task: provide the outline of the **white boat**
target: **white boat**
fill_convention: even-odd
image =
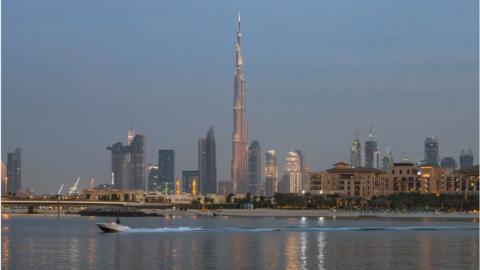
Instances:
[[[104,232],[110,233],[117,232],[125,231],[130,229],[130,227],[121,225],[115,222],[111,222],[109,223],[96,223],[97,226]]]

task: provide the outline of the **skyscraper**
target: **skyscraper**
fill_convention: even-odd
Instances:
[[[375,141],[373,137],[373,132],[371,128],[368,136],[368,140],[366,141],[365,142],[365,167],[370,168],[377,168],[375,162],[376,158],[375,155],[378,150],[377,146],[377,142]]]
[[[158,152],[158,183],[161,191],[166,191],[171,194],[175,193],[174,192],[175,184],[175,153],[173,149],[160,149]]]
[[[3,160],[1,162],[1,196],[6,196],[7,194],[7,166]]]
[[[460,169],[463,169],[473,167],[474,159],[471,149],[470,149],[467,154],[463,149],[459,157],[460,165]]]
[[[384,152],[384,156],[382,158],[382,169],[384,172],[388,172],[392,166],[394,161],[393,162],[393,158],[392,154],[388,148],[386,148]]]
[[[146,174],[147,169],[146,162],[146,137],[143,135],[135,135],[131,143],[129,144],[128,148],[131,158],[129,175],[130,173],[129,186],[130,189],[138,189],[145,190]]]
[[[107,150],[111,151],[111,169],[115,188],[120,189],[140,189],[145,190],[145,183],[147,171],[146,160],[146,137],[142,135],[133,135],[133,131],[129,130],[128,137],[129,144],[125,146],[120,142],[116,142],[111,146],[107,147]]]
[[[183,170],[182,173],[182,191],[186,193],[192,193],[192,186],[194,179],[197,181],[199,177],[199,171],[197,170]]]
[[[361,145],[359,140],[357,139],[356,139],[352,142],[351,153],[351,164],[352,168],[361,167]]]
[[[232,179],[234,193],[246,193],[248,190],[248,162],[247,145],[248,137],[245,101],[245,81],[243,71],[243,59],[241,47],[241,39],[242,35],[240,29],[240,13],[238,16],[238,25],[236,47],[236,63],[234,79],[233,122],[232,145],[231,177]]]
[[[161,186],[159,185],[158,176],[158,166],[157,166],[153,164],[149,164],[148,167],[148,191],[161,191]]]
[[[16,147],[13,153],[7,153],[7,191],[8,195],[14,196],[18,194],[21,189],[21,147]]]
[[[113,177],[113,184],[116,189],[128,189],[128,174],[126,169],[129,165],[126,158],[127,148],[123,146],[121,142],[116,142],[111,146],[107,147],[107,150],[111,151],[111,170]]]
[[[288,154],[285,160],[284,174],[283,181],[282,186],[283,184],[283,191],[289,193],[300,193],[302,190],[301,182],[302,178],[301,159],[297,152],[291,150]]]
[[[433,165],[437,165],[438,167],[439,161],[438,163],[439,146],[438,142],[436,138],[432,136],[425,138],[424,149],[424,162],[427,164]]]
[[[278,171],[276,154],[275,150],[269,150],[266,152],[265,173],[265,192],[267,197],[270,197],[274,195],[274,193],[278,192]]]
[[[200,193],[206,194],[209,193],[216,193],[217,189],[217,182],[216,159],[216,148],[215,137],[213,127],[210,127],[208,132],[206,138],[199,139],[198,150],[198,161],[199,181]]]
[[[253,195],[260,195],[261,183],[261,148],[259,142],[255,140],[251,142],[248,153],[248,172],[249,176],[248,187],[248,192]]]

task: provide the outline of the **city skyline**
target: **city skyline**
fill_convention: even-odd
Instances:
[[[362,127],[362,135],[366,134],[366,127],[373,124],[379,149],[390,148],[396,160],[406,157],[421,161],[423,154],[423,140],[428,136],[435,136],[441,145],[439,157],[452,156],[457,159],[462,149],[478,149],[478,105],[469,103],[479,99],[474,80],[479,69],[473,65],[478,55],[465,41],[460,43],[469,48],[456,48],[452,38],[475,39],[474,28],[453,34],[473,18],[466,7],[448,11],[448,5],[437,4],[442,14],[453,16],[460,12],[466,16],[449,28],[441,20],[438,26],[422,21],[425,28],[446,31],[448,46],[435,43],[422,43],[420,36],[431,32],[414,31],[405,16],[393,16],[394,21],[401,24],[399,35],[414,44],[433,46],[432,59],[440,59],[445,66],[428,69],[419,75],[412,77],[411,71],[423,66],[423,62],[431,60],[424,51],[407,50],[406,62],[387,52],[389,48],[401,54],[407,43],[397,47],[392,43],[377,54],[364,48],[372,59],[358,57],[349,63],[332,47],[342,38],[352,38],[363,43],[369,39],[350,35],[355,28],[351,21],[333,27],[334,23],[328,23],[329,29],[312,29],[298,21],[286,23],[274,17],[268,17],[265,23],[260,22],[258,10],[244,8],[242,15],[247,35],[244,43],[248,61],[245,69],[249,79],[248,110],[250,140],[259,140],[264,149],[275,149],[281,162],[292,149],[305,148],[309,167],[319,170],[328,168],[337,161],[349,161],[348,151],[353,127]],[[126,131],[125,119],[131,122],[134,129],[148,137],[146,162],[153,161],[157,149],[175,148],[179,161],[175,172],[178,177],[182,169],[195,168],[195,144],[205,127],[211,125],[216,126],[219,167],[218,181],[229,180],[229,151],[228,143],[231,126],[231,66],[232,36],[234,12],[232,8],[229,14],[205,18],[205,24],[211,26],[218,20],[225,24],[220,33],[223,41],[214,38],[219,33],[203,27],[201,34],[209,36],[198,50],[191,49],[196,60],[202,60],[210,66],[201,74],[205,77],[213,76],[213,81],[202,78],[194,84],[207,92],[195,97],[193,86],[181,81],[164,81],[138,72],[128,81],[121,77],[122,72],[114,69],[103,82],[93,74],[72,72],[83,65],[96,62],[90,58],[86,60],[73,59],[72,71],[64,71],[67,80],[61,78],[59,83],[52,82],[56,61],[46,61],[45,75],[24,66],[39,57],[34,50],[26,54],[34,59],[18,58],[25,53],[25,44],[7,27],[4,50],[13,52],[5,55],[3,98],[3,149],[22,147],[22,185],[40,192],[54,192],[62,184],[70,184],[78,175],[85,179],[95,178],[100,183],[110,183],[109,164],[105,147]],[[152,105],[148,100],[153,98],[160,103],[163,99],[181,102],[185,100],[189,112],[178,117],[168,113],[174,109],[163,103],[164,107]],[[333,52],[333,57],[319,61],[318,68],[302,54],[296,55],[290,45],[313,53],[312,44],[321,44],[316,58]],[[129,118],[112,108],[117,103],[125,105],[137,94],[143,103]],[[361,107],[352,102],[367,102],[363,96],[380,103],[375,111],[365,110],[363,115],[350,115],[347,122],[338,120]],[[267,46],[257,27],[263,29],[272,23],[290,35],[274,30],[278,37],[267,36],[273,43]],[[144,58],[129,58],[128,52],[125,59],[114,54],[99,64],[103,67],[118,57],[127,64],[146,63],[152,65]],[[424,101],[439,105],[428,111],[413,109]],[[418,20],[417,10],[399,5],[400,11]],[[387,84],[382,80],[363,81],[380,75],[390,76],[395,84]],[[148,28],[144,36],[145,45],[155,41],[149,35],[161,30]],[[361,73],[363,79],[348,72],[351,67],[367,66]],[[180,55],[174,54],[170,60],[177,59],[179,64],[168,67],[174,70],[184,69]],[[212,48],[208,44],[214,44],[222,56],[208,61]],[[19,69],[25,69],[32,82],[19,80]],[[22,14],[5,15],[11,27],[13,21],[21,19]],[[180,124],[195,114],[204,120],[186,123],[189,127]],[[361,29],[365,35],[377,30],[367,19],[367,30]],[[191,106],[197,97],[210,108]],[[442,110],[466,103],[463,108],[441,114]],[[60,47],[69,52],[63,37],[55,39]],[[44,90],[45,97],[29,94],[51,86],[52,90]],[[307,34],[324,33],[321,43]],[[200,69],[186,68],[185,76],[191,76]],[[451,79],[446,86],[441,86],[445,73]],[[346,80],[339,79],[338,70],[346,71]],[[33,4],[31,12],[36,14],[43,9]],[[352,101],[345,103],[337,98],[337,93]],[[165,51],[157,50],[154,57],[165,57]],[[343,113],[327,104],[338,103]],[[371,67],[387,65],[387,70],[381,71]],[[60,170],[51,169],[48,164],[60,164]],[[414,79],[411,85],[399,81],[407,78]],[[332,18],[326,10],[319,19]],[[443,40],[432,33],[428,38],[438,41]],[[316,19],[312,14],[306,13],[306,21]],[[172,122],[162,118],[162,114],[174,117]],[[18,8],[15,3],[6,3],[6,8]],[[317,78],[311,75],[319,71],[326,75]],[[123,97],[109,101],[111,93]],[[144,78],[151,83],[136,87]],[[378,62],[381,56],[387,56],[389,62]],[[179,42],[184,39],[166,31]],[[420,54],[422,61],[415,61],[414,54]],[[19,24],[18,31],[24,34],[26,30]],[[413,36],[404,34],[406,30],[413,30]],[[459,66],[461,73],[448,68]],[[448,90],[454,87],[456,94],[452,96]],[[290,64],[284,66],[277,56]],[[294,44],[298,39],[310,42]],[[118,85],[107,81],[113,79],[118,80]],[[334,10],[340,4],[333,4],[330,8]],[[86,78],[79,82],[70,78]],[[121,82],[127,82],[128,87],[120,86]],[[28,121],[34,114],[37,121]],[[361,10],[353,15],[365,15]],[[444,52],[450,57],[438,57]],[[276,42],[280,36],[285,43]],[[188,29],[190,21],[182,25]],[[58,95],[57,99],[48,99],[53,95]],[[374,13],[382,19],[387,16]],[[213,95],[219,101],[210,101]],[[147,114],[147,120],[138,116]],[[43,32],[54,34],[43,28]],[[134,45],[123,45],[124,49]],[[1,157],[5,161],[5,150]],[[419,10],[428,8],[420,5]],[[114,22],[119,18],[110,17]]]

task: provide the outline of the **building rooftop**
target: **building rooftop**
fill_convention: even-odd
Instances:
[[[477,165],[467,168],[460,169],[454,172],[461,174],[464,174],[470,176],[479,176],[479,165]]]

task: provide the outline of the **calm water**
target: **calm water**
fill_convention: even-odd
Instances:
[[[94,223],[112,220],[107,218],[77,217],[12,217],[2,220],[2,269],[227,269],[231,270],[238,269],[479,269],[478,255],[479,249],[478,224],[471,222],[439,221],[332,220],[322,220],[315,218],[234,218],[230,217],[200,218],[184,217],[175,219],[157,218],[123,218],[122,223],[133,228],[131,232],[112,234],[101,233]]]

